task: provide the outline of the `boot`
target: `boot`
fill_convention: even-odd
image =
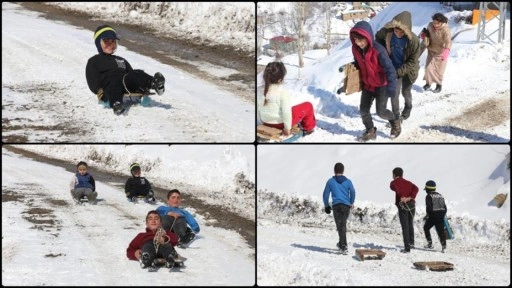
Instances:
[[[431,89],[431,88],[430,84],[427,84],[423,86],[423,90],[426,91],[432,90]]]
[[[434,248],[431,241],[429,241],[427,245],[424,246],[424,248],[429,249],[433,249]]]
[[[359,140],[365,142],[369,140],[375,140],[376,138],[376,127],[371,127],[373,128],[368,129],[360,136]]]
[[[437,93],[441,92],[442,88],[442,85],[438,84],[437,83],[435,90],[433,90],[433,93]]]
[[[156,72],[154,76],[151,87],[152,88],[155,90],[158,95],[162,95],[163,94],[165,90],[165,85],[164,87],[165,81],[165,79],[163,75],[159,72]]]
[[[116,101],[113,105],[113,110],[116,115],[119,115],[124,112],[125,108],[124,108],[123,104],[118,101]]]
[[[401,131],[401,121],[399,120],[390,120],[391,127],[390,138],[393,139],[397,138],[400,135]]]

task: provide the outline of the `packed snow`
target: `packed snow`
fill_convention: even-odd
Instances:
[[[401,135],[393,141],[389,136],[390,128],[385,127],[388,121],[378,117],[375,112],[375,103],[371,109],[374,122],[377,128],[377,139],[371,142],[482,142],[505,143],[510,141],[510,21],[508,11],[506,17],[504,42],[498,43],[497,31],[490,36],[493,41],[487,39],[477,42],[477,26],[455,21],[462,17],[467,17],[469,11],[455,11],[436,2],[395,3],[383,8],[373,19],[367,19],[375,33],[396,15],[405,10],[412,14],[412,31],[418,35],[423,27],[432,21],[431,16],[437,12],[443,13],[449,20],[448,24],[453,35],[462,30],[453,41],[444,78],[442,93],[423,92],[422,86],[426,83],[423,79],[425,62],[427,55],[425,51],[419,59],[420,63],[419,76],[412,88],[413,106],[410,118],[403,122]],[[299,69],[298,54],[290,54],[278,59],[284,63],[288,72],[284,80],[285,87],[291,90],[294,105],[308,100],[314,105],[317,127],[315,133],[297,142],[356,142],[357,137],[365,131],[359,113],[360,91],[349,95],[335,93],[342,85],[345,74],[338,72],[338,68],[353,61],[350,42],[348,38],[330,49],[329,54],[326,49],[312,49],[313,44],[323,45],[325,29],[325,16],[316,11],[306,22],[306,29],[309,39],[309,45],[304,57],[305,66]],[[289,22],[276,21],[274,25],[265,26],[262,49],[269,48],[269,39],[287,31],[293,31]],[[290,11],[290,3],[282,3],[258,2],[258,13],[281,15],[285,11]],[[339,16],[332,15],[332,33],[346,36],[355,22],[340,20]],[[260,55],[257,60],[257,64],[262,67],[277,59],[266,55]],[[498,20],[494,19],[487,23],[485,32],[489,34],[498,29]],[[257,76],[257,94],[262,94],[264,85],[261,72]],[[403,110],[403,96],[400,94],[400,106]],[[390,102],[387,109],[391,109]]]
[[[116,116],[111,109],[103,106],[89,89],[85,77],[85,67],[88,59],[97,53],[92,37],[93,31],[86,30],[61,22],[57,22],[38,17],[38,13],[27,10],[16,4],[3,2],[2,7],[2,115],[2,137],[4,142],[41,143],[71,142],[75,143],[134,142],[210,143],[214,142],[245,143],[253,142],[255,137],[254,117],[255,113],[254,104],[192,75],[127,49],[120,42],[116,54],[126,59],[134,69],[142,69],[151,76],[160,71],[166,79],[166,91],[162,96],[152,95],[148,107],[130,104],[124,115]],[[111,11],[116,4],[108,4],[109,9],[104,10],[95,5],[97,11]],[[234,33],[234,40],[247,37]],[[203,10],[183,7],[198,12]],[[235,15],[238,10],[228,10]]]
[[[510,284],[510,196],[499,209],[493,198],[498,194],[510,195],[510,145],[354,145],[326,145],[258,145],[257,165],[257,281],[258,285],[342,286],[505,286]],[[338,236],[332,214],[325,214],[322,198],[325,182],[334,175],[333,169],[335,162],[342,162],[345,167],[344,175],[353,182],[356,193],[355,203],[347,222],[347,236],[349,255],[341,255],[336,247]],[[416,213],[414,218],[415,246],[408,255],[399,252],[403,247],[402,233],[394,200],[395,194],[389,187],[394,167],[404,168],[404,178],[416,184],[420,190],[416,197]],[[434,250],[423,249],[426,242],[423,230],[423,218],[426,214],[424,186],[429,179],[437,182],[437,191],[445,197],[448,209],[447,215],[455,236],[455,240],[447,240],[447,252],[443,254],[435,229],[431,229]],[[454,270],[445,272],[424,271],[414,268],[413,262],[438,261],[454,264]],[[387,254],[382,260],[359,260],[355,255],[355,249],[379,249]]]
[[[155,274],[141,269],[138,262],[127,260],[126,249],[130,241],[140,232],[144,231],[146,213],[164,203],[159,201],[155,206],[144,203],[133,204],[126,201],[123,188],[124,184],[96,181],[99,202],[95,206],[87,204],[79,205],[73,204],[69,190],[69,183],[73,174],[60,167],[35,161],[2,148],[2,284],[8,286],[75,286],[145,286],[149,285],[198,286],[250,286],[255,284],[255,252],[236,231],[217,228],[212,223],[223,219],[209,219],[184,203],[186,209],[192,213],[202,229],[187,249],[177,248],[179,254],[187,258],[184,268],[169,272],[164,267]],[[19,148],[74,163],[83,160],[87,162],[94,176],[104,170],[123,173],[130,177],[128,168],[132,161],[138,161],[143,170],[143,174],[153,185],[172,188],[169,183],[177,181],[203,187],[204,194],[195,196],[230,210],[236,206],[235,211],[254,220],[254,190],[241,191],[233,179],[237,173],[242,173],[254,183],[254,172],[255,154],[253,145],[170,145],[147,146],[129,145],[20,145]]]

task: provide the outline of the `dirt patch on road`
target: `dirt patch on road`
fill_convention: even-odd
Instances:
[[[463,128],[469,128],[478,131],[499,125],[510,119],[510,91],[507,92],[502,92],[499,97],[486,100],[464,111],[464,113],[448,120],[447,123],[453,126]]]

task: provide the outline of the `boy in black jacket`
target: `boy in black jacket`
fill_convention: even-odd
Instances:
[[[165,90],[165,79],[161,73],[157,72],[153,77],[149,75],[142,70],[134,70],[128,62],[128,61],[121,57],[113,55],[117,48],[117,42],[118,38],[115,30],[111,27],[107,25],[102,25],[97,28],[94,34],[94,41],[99,54],[94,56],[89,59],[86,67],[86,77],[88,85],[91,91],[97,95],[99,100],[110,103],[116,115],[121,114],[124,110],[123,103],[123,94],[128,93],[148,93],[150,89],[154,89],[158,95],[162,95]]]
[[[127,200],[131,202],[135,202],[137,198],[141,196],[145,197],[146,202],[155,203],[154,193],[150,183],[145,177],[141,177],[141,169],[139,163],[134,163],[130,166],[130,170],[133,177],[127,180],[125,186],[125,191]]]
[[[444,254],[446,247],[446,239],[444,231],[444,224],[443,220],[447,212],[447,208],[443,196],[435,191],[436,189],[436,183],[432,180],[427,181],[425,186],[425,190],[427,194],[425,201],[426,201],[426,221],[423,227],[428,244],[424,247],[431,249],[433,248],[431,235],[429,230],[434,226],[439,237],[442,245],[442,251]]]

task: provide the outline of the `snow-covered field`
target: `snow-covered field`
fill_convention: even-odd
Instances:
[[[165,268],[156,273],[149,273],[141,269],[138,262],[127,260],[126,249],[130,241],[140,232],[144,231],[146,213],[164,203],[153,206],[144,203],[134,204],[125,201],[124,189],[116,187],[116,183],[96,181],[99,202],[97,206],[73,204],[69,190],[69,182],[73,174],[63,168],[27,159],[2,148],[2,284],[8,286],[145,286],[149,285],[196,286],[249,286],[255,284],[255,252],[237,232],[214,227],[213,222],[217,219],[209,219],[196,213],[194,207],[186,207],[198,221],[201,231],[188,249],[177,248],[179,253],[187,258],[186,267],[169,273]],[[149,151],[143,147],[126,149],[123,160],[117,159],[122,153],[117,154],[110,163],[124,171],[128,170],[126,163],[133,160],[128,155],[136,156],[143,169],[153,169],[143,174],[156,183],[163,183],[163,174],[169,175],[166,182],[174,175],[182,175],[186,172],[201,180],[202,184],[209,182],[211,187],[223,187],[224,202],[237,201],[233,184],[224,182],[234,169],[241,172],[247,169],[254,171],[253,167],[244,167],[243,162],[254,157],[254,151],[243,156],[241,147],[225,148],[224,153],[211,147],[210,158],[204,158],[198,146],[175,148],[178,153],[172,155],[164,149],[156,147]],[[61,154],[61,159],[71,161],[72,157],[86,160],[95,171],[114,168],[105,164],[95,163],[91,159],[81,158],[82,154],[61,148],[52,152]],[[225,173],[218,173],[214,180],[207,175],[207,168],[214,169],[216,165],[222,165]],[[250,215],[251,205],[254,216],[254,193],[251,203],[238,203],[239,208],[244,207],[246,213]],[[157,155],[165,162],[172,158],[174,163],[164,167],[164,163],[156,164],[155,158],[149,155]],[[41,150],[51,151],[46,145],[36,145]],[[117,147],[103,146],[104,152]],[[119,145],[116,150],[121,151],[124,145]],[[135,149],[140,149],[138,156]],[[102,157],[108,156],[107,151]]]
[[[412,31],[417,34],[431,21],[431,16],[439,11],[449,18],[448,24],[454,36],[459,30],[471,29],[461,33],[454,39],[443,81],[443,89],[441,93],[424,92],[422,86],[426,83],[423,79],[427,52],[419,58],[420,64],[419,76],[412,88],[413,106],[410,118],[403,122],[401,135],[394,140],[389,138],[390,128],[385,127],[388,121],[379,118],[376,114],[374,105],[371,110],[374,122],[377,128],[377,138],[374,142],[442,142],[480,142],[505,143],[510,141],[510,16],[506,14],[505,37],[503,42],[498,44],[497,30],[490,38],[496,43],[487,40],[477,42],[477,26],[455,22],[458,17],[467,15],[469,11],[462,12],[452,11],[437,2],[406,2],[402,3],[392,3],[370,20],[374,34],[396,15],[405,10],[412,13]],[[305,67],[298,69],[298,54],[285,55],[281,60],[286,66],[288,72],[285,78],[284,85],[292,91],[294,103],[309,101],[314,104],[317,127],[315,133],[298,141],[311,143],[328,142],[356,142],[357,137],[363,133],[364,129],[359,113],[360,92],[348,95],[335,93],[342,86],[344,74],[338,72],[339,67],[353,61],[350,40],[347,39],[331,49],[328,56],[326,50],[309,50],[304,54]],[[319,14],[305,22],[311,39],[321,38],[325,25],[325,16]],[[345,22],[333,16],[333,33],[346,34],[354,24],[350,21]],[[282,3],[276,4],[263,2],[258,4],[260,11],[267,9],[268,13],[283,11],[284,7],[292,4]],[[279,34],[283,29],[280,21],[273,26],[269,25],[264,35],[269,39]],[[489,34],[498,29],[498,20],[494,20],[486,24],[486,33]],[[264,55],[257,58],[257,64],[263,66],[276,59]],[[257,77],[257,94],[263,93],[263,80],[261,72]],[[404,104],[403,96],[400,95],[401,110]]]
[[[342,286],[505,286],[510,284],[510,196],[501,208],[497,208],[493,199],[496,194],[510,194],[510,145],[402,145],[259,145],[257,162],[257,244],[257,281],[258,285]],[[322,196],[326,181],[332,176],[335,162],[342,162],[345,166],[345,175],[353,182],[356,192],[356,199],[347,224],[347,236],[349,255],[341,255],[337,251],[338,236],[332,214],[325,215]],[[394,201],[395,193],[388,188],[394,167],[403,167],[404,177],[417,185],[420,189],[416,197],[416,211],[414,223],[416,248],[407,255],[399,252],[403,247],[401,229]],[[437,190],[445,197],[448,208],[448,217],[455,236],[455,240],[448,240],[446,253],[440,253],[440,245],[435,229],[431,229],[435,251],[423,249],[426,242],[423,230],[423,218],[426,214],[424,185],[429,180],[437,181]],[[448,262],[454,265],[454,271],[440,272],[416,270],[413,262],[436,261]],[[359,261],[355,254],[355,249],[379,249],[386,253],[385,259]]]

